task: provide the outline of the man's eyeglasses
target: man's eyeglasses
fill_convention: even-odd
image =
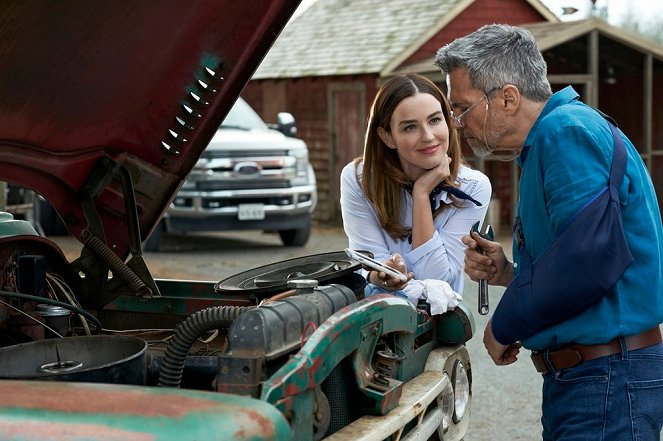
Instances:
[[[498,88],[494,88],[484,94],[482,98],[478,101],[473,104],[464,111],[459,115],[455,116],[453,111],[451,111],[451,118],[457,123],[459,127],[464,128],[465,126],[463,119],[475,106],[485,99],[488,100],[490,95],[494,92],[500,89],[499,86]]]

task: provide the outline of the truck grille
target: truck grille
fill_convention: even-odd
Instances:
[[[240,153],[235,151],[213,150],[205,150],[201,156],[204,159],[239,158],[244,158],[267,157],[271,158],[280,157],[287,157],[289,153],[285,150],[247,150]]]
[[[202,198],[201,203],[201,208],[206,210],[209,209],[217,209],[227,207],[236,207],[242,204],[252,204],[261,203],[264,205],[279,206],[294,205],[294,196],[280,196],[278,197],[238,198],[237,199],[219,198]],[[172,202],[175,206],[183,208],[187,207],[189,208],[193,206],[193,199],[188,197],[178,197]],[[302,197],[298,198],[302,202]],[[309,197],[303,199],[310,199]]]
[[[278,188],[290,188],[291,186],[289,180],[246,180],[239,179],[232,181],[202,181],[196,182],[196,189],[202,191],[236,190],[255,189],[267,188],[271,189]]]

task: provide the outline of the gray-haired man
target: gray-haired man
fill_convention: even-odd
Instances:
[[[515,362],[521,346],[532,350],[535,366],[543,375],[543,440],[659,440],[663,420],[663,347],[659,325],[663,319],[663,229],[657,200],[650,176],[632,142],[603,115],[578,100],[578,95],[570,86],[554,94],[547,79],[547,67],[532,35],[526,29],[505,25],[488,25],[439,49],[435,62],[447,75],[448,91],[456,126],[478,156],[497,154],[516,158],[521,171],[514,241],[514,263],[507,259],[500,244],[483,239],[476,234],[466,237],[465,272],[474,280],[488,280],[488,284],[508,286],[484,332],[484,343],[495,364],[505,365]],[[596,229],[587,223],[597,221]]]

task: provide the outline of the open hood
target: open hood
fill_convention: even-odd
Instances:
[[[67,1],[5,0],[0,6],[0,179],[37,191],[57,209],[71,233],[83,242],[94,236],[123,258],[145,238],[158,222],[241,91],[300,2],[289,0],[195,0],[179,1],[125,0]]]

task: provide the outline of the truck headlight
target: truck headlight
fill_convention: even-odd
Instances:
[[[295,169],[295,177],[292,181],[293,185],[304,185],[309,184],[309,158],[307,149],[292,149],[291,154],[296,158]]]
[[[463,417],[470,398],[470,388],[468,375],[464,365],[460,360],[456,360],[452,373],[452,382],[454,394],[454,410],[453,419],[454,423],[458,423]]]
[[[442,412],[442,428],[445,433],[451,425],[452,418],[454,414],[454,392],[450,382],[445,382],[445,386],[439,395],[438,394],[437,403],[439,408]]]
[[[307,177],[308,171],[308,155],[305,155],[307,156],[297,158],[296,167],[296,171],[298,178]]]

